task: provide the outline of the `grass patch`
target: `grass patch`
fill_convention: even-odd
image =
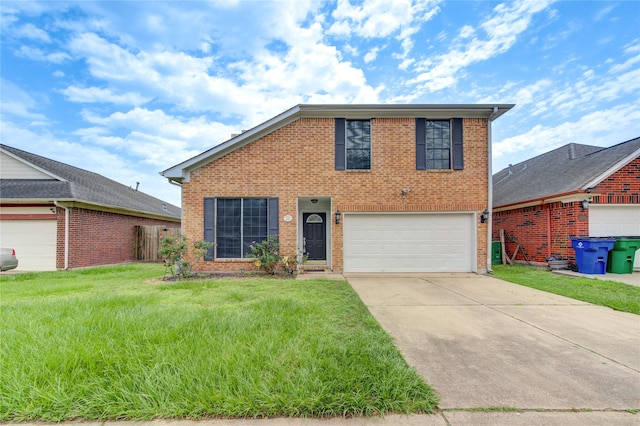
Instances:
[[[640,315],[640,287],[617,282],[556,274],[539,268],[516,265],[493,265],[493,274],[503,280],[561,295],[602,306],[606,306],[616,310]]]
[[[433,411],[438,400],[432,390],[405,361],[346,281],[312,280],[237,280],[229,279],[171,282],[148,282],[162,275],[162,266],[141,264],[73,271],[0,276],[0,320],[3,328],[0,343],[0,421],[50,421],[173,418],[309,416],[360,416]]]

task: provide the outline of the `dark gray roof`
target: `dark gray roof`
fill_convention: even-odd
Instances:
[[[497,207],[515,204],[537,199],[550,197],[586,189],[598,183],[593,181],[603,179],[610,174],[616,171],[621,162],[630,162],[640,154],[640,137],[607,148],[573,143],[561,147],[554,150],[506,168],[493,175],[493,206]]]
[[[35,199],[82,202],[138,212],[175,218],[181,218],[181,209],[173,205],[95,173],[43,157],[2,144],[0,148],[11,154],[64,180],[58,180],[54,178],[41,180],[37,179],[0,179],[0,197],[4,199]]]

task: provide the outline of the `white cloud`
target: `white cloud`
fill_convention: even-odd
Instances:
[[[327,35],[332,35],[349,37],[354,36],[366,38],[385,38],[397,33],[395,37],[400,43],[401,51],[392,55],[400,61],[399,69],[406,69],[409,63],[408,56],[414,45],[412,36],[417,33],[421,25],[430,20],[440,11],[438,5],[441,0],[396,0],[392,1],[384,0],[367,0],[355,6],[348,0],[339,0],[337,6],[332,15],[335,21],[327,31]],[[375,55],[370,51],[365,58],[365,62],[375,61]]]
[[[640,63],[640,40],[636,40],[635,43],[630,45],[625,48],[625,54],[636,54],[630,58],[623,63],[614,65],[610,68],[610,72],[614,73],[618,73],[626,70],[639,63]]]
[[[137,93],[114,94],[112,90],[94,87],[84,88],[74,86],[70,86],[60,91],[71,101],[82,103],[109,103],[118,105],[122,104],[127,105],[140,105],[149,101],[151,98],[146,98]]]
[[[83,140],[94,145],[114,147],[129,152],[133,157],[144,158],[144,162],[163,168],[191,157],[202,151],[227,140],[236,129],[220,123],[210,121],[205,117],[195,117],[187,118],[167,115],[163,110],[156,110],[152,111],[142,108],[135,108],[127,112],[116,112],[104,117],[89,111],[83,111],[84,120],[97,126],[78,130],[74,133]]]
[[[575,121],[567,121],[554,126],[541,124],[536,125],[528,131],[514,136],[505,138],[493,144],[494,164],[502,164],[504,157],[510,154],[525,153],[527,158],[546,152],[572,142],[591,145],[607,146],[627,140],[638,136],[636,131],[631,130],[627,124],[631,122],[638,122],[640,118],[640,109],[636,103],[626,103],[610,108],[591,112],[580,117]],[[505,166],[497,166],[496,171]]]
[[[44,62],[49,62],[53,63],[58,64],[62,63],[71,59],[67,53],[61,52],[53,52],[45,53],[42,49],[26,46],[21,46],[19,50],[15,52],[16,56]]]
[[[337,6],[332,15],[336,22],[328,29],[328,34],[349,36],[353,34],[367,38],[376,38],[387,37],[398,30],[414,21],[415,14],[420,12],[427,6],[427,2],[419,2],[415,5],[409,0],[366,0],[358,6],[352,5],[349,0],[339,0]],[[425,16],[418,16],[419,20]]]
[[[469,65],[486,60],[505,52],[515,44],[518,35],[527,29],[534,15],[547,7],[553,0],[522,0],[512,3],[500,4],[493,9],[494,16],[482,23],[481,27],[486,35],[485,39],[474,37],[468,40],[475,30],[468,26],[463,27],[449,52],[434,58],[429,58],[416,63],[415,69],[418,74],[410,83],[415,84],[424,91],[432,92],[455,86],[458,80],[457,76]]]
[[[23,90],[13,83],[3,78],[0,81],[0,93],[2,93],[2,98],[0,104],[0,110],[3,116],[2,122],[3,126],[7,116],[22,120],[26,120],[32,124],[40,125],[44,122],[48,121],[45,115],[41,113],[32,111],[37,109],[41,101],[35,98]],[[3,128],[3,134],[5,133]]]
[[[13,36],[21,38],[25,38],[46,43],[50,43],[51,39],[48,33],[42,29],[37,27],[31,23],[14,28],[11,32]]]
[[[365,55],[363,59],[365,63],[369,63],[376,60],[378,53],[381,49],[377,47],[373,47],[375,48],[370,49]]]

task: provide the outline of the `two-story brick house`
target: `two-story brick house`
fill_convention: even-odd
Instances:
[[[246,257],[252,242],[266,239],[268,234],[278,235],[283,255],[305,254],[314,265],[337,271],[355,272],[486,272],[490,263],[490,221],[485,220],[490,209],[491,169],[491,122],[510,109],[513,105],[298,105],[247,131],[161,173],[171,181],[182,186],[182,231],[191,240],[205,239],[216,243],[200,270],[252,270],[253,260]]]

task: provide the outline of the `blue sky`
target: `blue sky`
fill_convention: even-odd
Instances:
[[[490,1],[385,0],[347,1],[140,1],[16,2],[1,0],[0,140],[5,144],[96,172],[129,186],[140,182],[140,190],[180,206],[180,189],[168,183],[158,173],[276,115],[299,103],[515,103],[516,107],[493,123],[493,172],[571,142],[609,147],[640,135],[640,1],[562,1],[540,0]]]

